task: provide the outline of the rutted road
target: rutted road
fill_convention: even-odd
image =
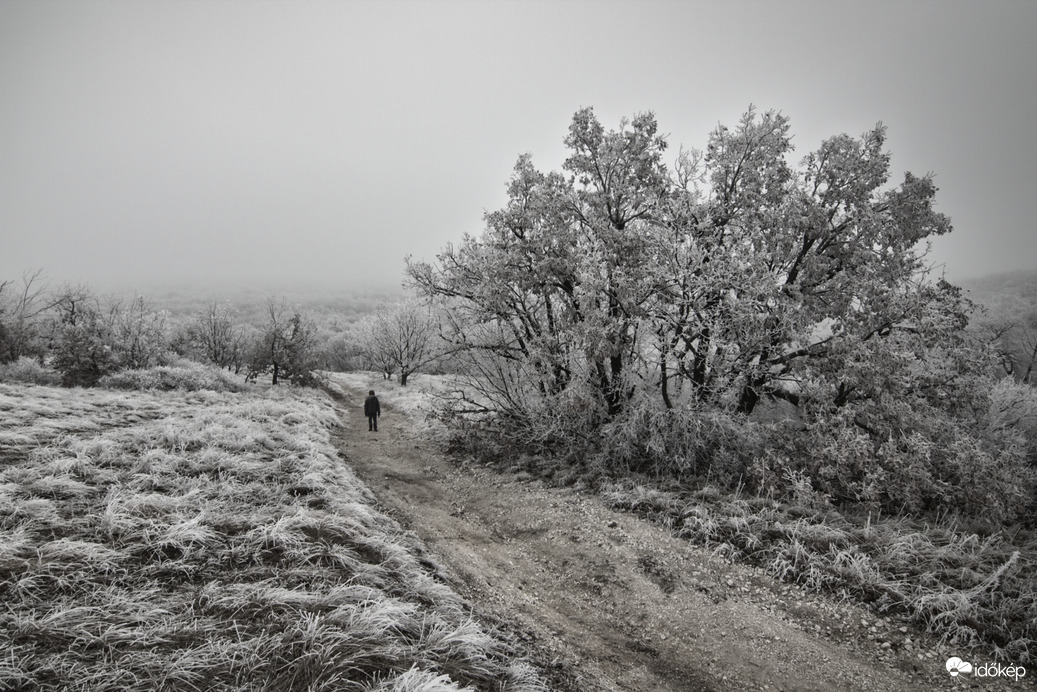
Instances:
[[[731,564],[635,516],[607,509],[597,498],[522,480],[481,467],[462,468],[434,451],[413,434],[408,420],[382,398],[381,432],[369,433],[360,410],[365,392],[343,387],[343,427],[336,431],[336,442],[348,462],[390,514],[420,537],[481,616],[508,622],[531,646],[541,663],[554,663],[561,685],[580,692],[720,690],[946,690],[952,681],[943,670],[943,661],[932,654],[920,661],[913,652],[884,652],[879,642],[868,639],[868,625],[890,628],[900,623],[877,622],[875,615],[861,608],[833,602],[774,581],[757,569]]]

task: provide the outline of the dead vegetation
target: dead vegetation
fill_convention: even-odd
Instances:
[[[762,498],[723,494],[711,487],[694,493],[668,491],[627,480],[602,487],[602,496],[610,506],[639,512],[671,528],[676,534],[709,547],[721,555],[748,560],[779,579],[870,604],[879,613],[904,615],[944,643],[993,653],[999,660],[1030,664],[1037,653],[1037,585],[1034,581],[1037,547],[1030,536],[1000,532],[982,536],[952,522],[935,527],[905,518],[852,518],[806,497],[801,504],[785,504]]]
[[[328,432],[339,420],[329,400],[313,393],[271,388],[244,392],[118,392],[0,384],[0,597],[6,606],[0,617],[0,688],[51,690],[323,690],[422,692],[461,690],[539,690],[545,687],[504,635],[473,620],[466,603],[447,586],[417,540],[373,507],[370,493],[338,458]]]

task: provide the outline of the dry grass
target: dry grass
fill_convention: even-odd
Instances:
[[[153,367],[144,369],[123,370],[101,378],[98,385],[110,389],[135,390],[155,390],[166,391],[170,390],[189,391],[203,390],[239,392],[248,389],[242,378],[218,368],[186,360],[180,360],[174,365]]]
[[[447,587],[417,541],[374,507],[370,494],[338,457],[328,435],[338,418],[329,400],[319,394],[277,388],[244,392],[117,392],[0,384],[0,601],[0,689],[81,690],[338,690],[411,692],[545,689],[535,672],[518,658],[504,636],[473,621],[466,603]]]
[[[711,487],[695,493],[652,490],[649,484],[629,480],[608,485],[601,493],[611,506],[639,512],[671,527],[681,536],[761,566],[778,578],[871,603],[878,611],[903,613],[939,638],[958,647],[994,653],[1000,660],[1030,664],[1037,659],[1037,541],[1022,534],[996,533],[985,538],[954,525],[932,526],[900,518],[873,520],[870,516],[856,520],[815,502],[791,506],[762,498],[746,498],[720,492]]]

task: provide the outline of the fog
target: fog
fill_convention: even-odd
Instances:
[[[481,231],[483,214],[504,204],[506,183],[518,154],[530,151],[541,170],[560,168],[568,122],[578,107],[593,106],[606,127],[616,127],[621,117],[653,110],[675,153],[681,145],[701,148],[718,123],[733,124],[750,103],[790,115],[798,159],[836,133],[859,134],[881,121],[887,124],[895,181],[906,171],[936,174],[939,210],[952,216],[956,231],[935,243],[930,261],[953,279],[1037,266],[1032,184],[1037,177],[1037,141],[1028,128],[1037,104],[1037,3],[1027,2],[510,2],[47,2],[4,1],[0,12],[0,280],[42,268],[52,282],[83,282],[104,289],[174,286],[309,285],[354,290],[391,290],[403,280],[404,256],[430,260],[444,246]]]

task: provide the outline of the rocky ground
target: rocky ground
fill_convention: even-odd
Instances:
[[[883,618],[862,607],[814,594],[777,581],[758,570],[717,557],[636,516],[608,509],[597,498],[481,467],[463,466],[439,454],[412,431],[409,421],[384,402],[380,432],[370,433],[358,409],[364,392],[345,388],[343,426],[335,435],[341,453],[390,514],[423,540],[444,568],[446,576],[482,617],[510,630],[527,643],[536,661],[550,671],[557,689],[587,692],[621,690],[859,690],[1032,689],[1033,685],[1001,679],[951,678],[943,664],[955,653],[894,618]]]

